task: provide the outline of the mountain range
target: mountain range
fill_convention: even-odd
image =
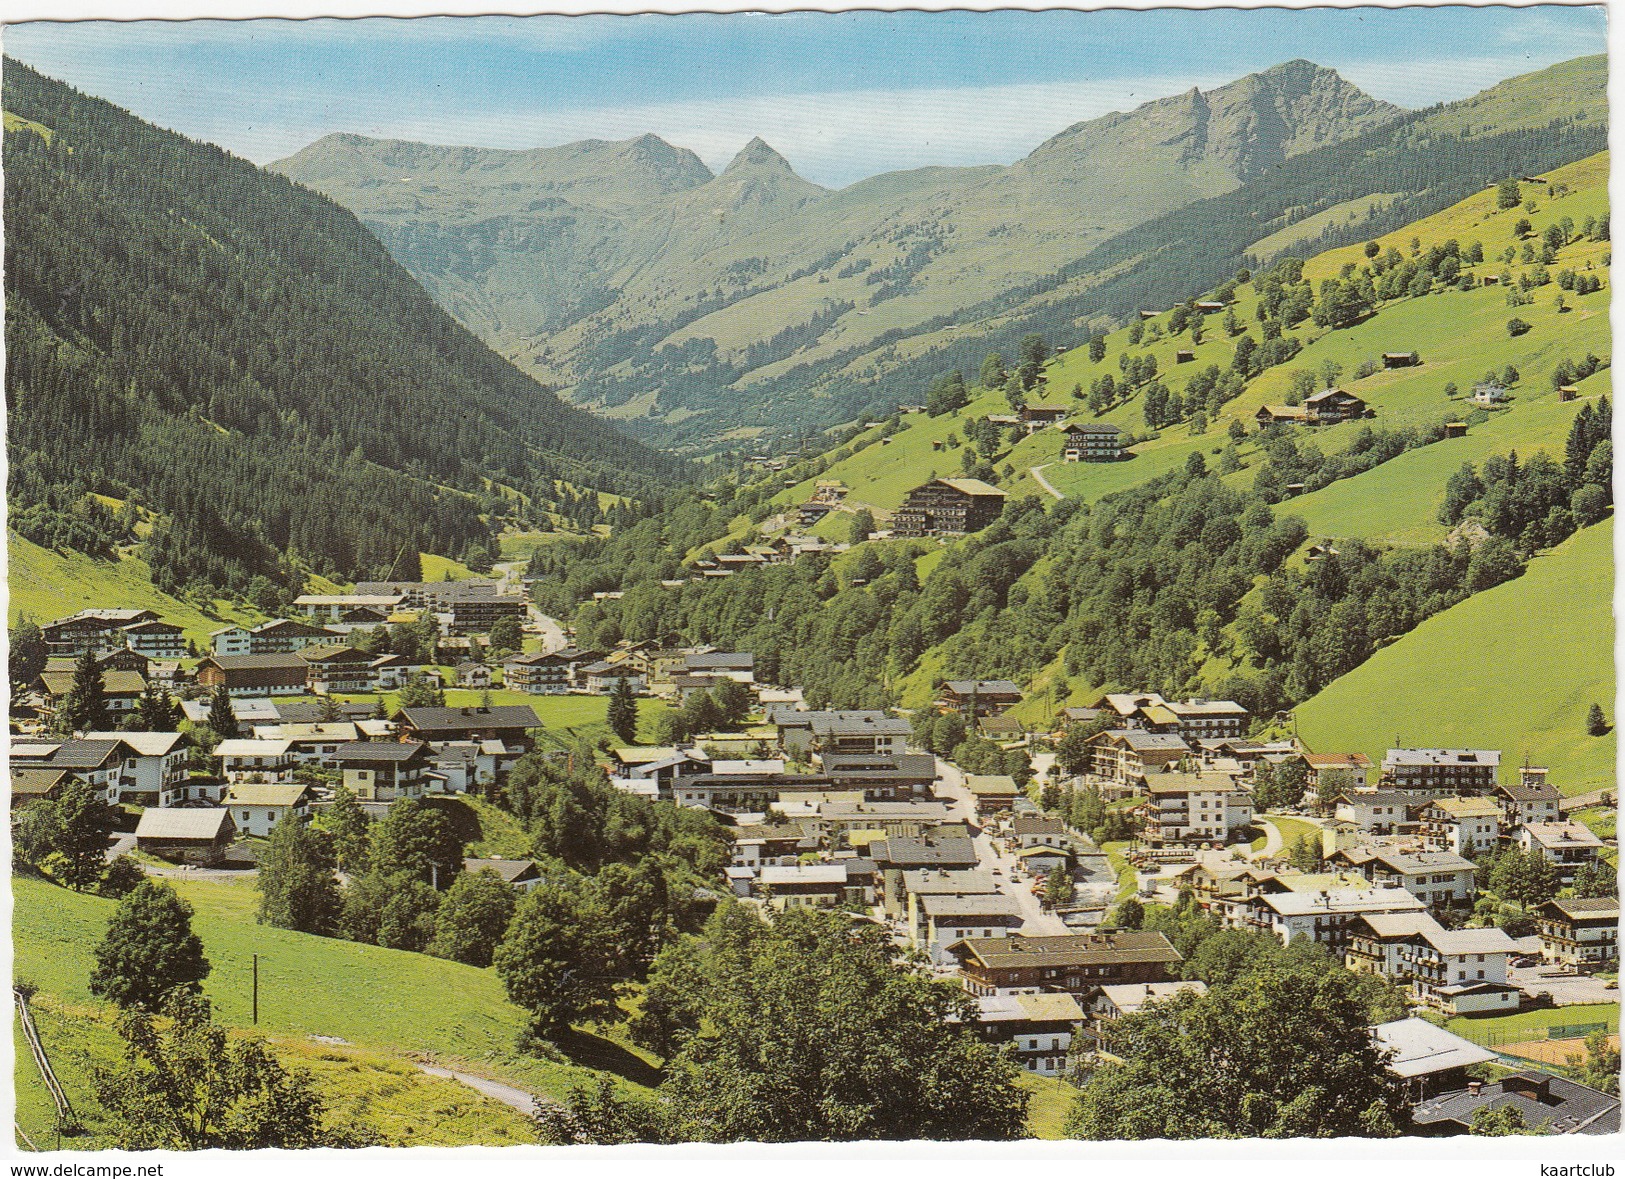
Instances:
[[[804,180],[770,145],[755,139],[717,176],[692,153],[649,135],[619,143],[592,141],[528,151],[448,147],[334,134],[269,167],[350,207],[445,307],[488,343],[576,401],[631,418],[664,421],[696,412],[683,375],[648,371],[647,352],[669,345],[680,351],[681,368],[741,389],[788,366],[855,349],[1046,276],[1117,233],[1158,214],[1248,185],[1295,157],[1390,124],[1405,112],[1365,94],[1333,71],[1299,59],[1207,92],[1191,91],[1068,127],[1011,167],[935,168],[884,174],[834,192]],[[712,405],[717,431],[733,425]]]

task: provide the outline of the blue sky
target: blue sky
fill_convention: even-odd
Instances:
[[[4,29],[7,53],[153,121],[266,163],[333,131],[513,149],[652,132],[694,151],[719,170],[752,135],[762,135],[810,179],[834,187],[894,168],[1012,162],[1069,124],[1197,86],[1206,88],[1299,56],[1335,68],[1377,97],[1411,108],[1463,97],[1506,77],[1607,48],[1604,9],[1548,6],[1520,8],[1290,9],[952,13],[824,13],[719,15],[23,24]]]

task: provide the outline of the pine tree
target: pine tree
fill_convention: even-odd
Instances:
[[[161,880],[149,879],[139,885],[120,902],[95,953],[96,964],[89,983],[90,993],[122,1007],[158,1011],[173,990],[196,992],[211,969],[200,940],[191,928],[192,907]]]
[[[102,669],[93,648],[87,647],[76,662],[71,687],[59,706],[55,720],[57,730],[64,734],[107,729],[108,720]]]
[[[1588,735],[1595,737],[1606,735],[1609,730],[1606,718],[1599,703],[1592,703],[1588,712],[1586,728]]]
[[[115,827],[114,812],[101,798],[96,788],[80,780],[75,780],[64,788],[55,805],[56,824],[50,861],[52,874],[63,884],[81,892],[96,884],[104,871],[109,838]]]
[[[207,722],[209,728],[224,738],[232,738],[239,734],[239,726],[231,706],[230,695],[224,684],[217,686],[211,698]]]
[[[153,732],[174,732],[179,724],[179,712],[171,695],[155,683],[149,681],[138,703],[139,726],[142,731]]]
[[[636,740],[638,717],[636,702],[629,679],[622,678],[617,680],[610,699],[608,710],[608,725],[620,741],[631,744]]]

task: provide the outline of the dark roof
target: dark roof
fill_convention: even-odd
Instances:
[[[292,723],[318,723],[323,721],[323,704],[312,701],[291,701],[281,700],[273,703],[277,717],[280,721]],[[365,701],[337,702],[341,715],[348,720],[368,719],[374,715],[375,704]]]
[[[713,652],[705,654],[686,656],[685,665],[691,668],[754,668],[754,654],[749,652]]]
[[[305,671],[307,662],[297,653],[275,653],[269,654],[224,656],[213,655],[204,657],[199,663],[211,663],[224,671],[274,668]]]
[[[487,709],[474,706],[463,708],[439,707],[402,708],[396,716],[401,722],[421,731],[456,730],[469,730],[485,728],[515,728],[528,729],[540,727],[540,722],[534,710],[528,705],[494,705]]]
[[[1013,819],[1011,827],[1012,834],[1018,836],[1026,834],[1064,834],[1066,829],[1064,823],[1059,818],[1045,815],[1025,815]]]
[[[66,740],[48,758],[40,759],[56,769],[98,769],[111,759],[120,758],[132,752],[121,740]]]
[[[935,757],[929,754],[906,754],[894,755],[855,753],[823,753],[820,757],[820,763],[823,770],[828,773],[860,774],[866,772],[860,767],[883,766],[882,770],[872,770],[867,772],[897,774],[931,780],[936,778]]]
[[[1590,919],[1619,918],[1619,902],[1617,898],[1561,898],[1547,902],[1542,908],[1555,908],[1571,919]]]
[[[978,861],[974,842],[968,838],[952,838],[936,840],[925,838],[891,838],[870,844],[870,854],[877,861],[900,867],[927,867],[961,865],[974,867]]]
[[[375,657],[348,645],[343,643],[306,647],[296,654],[307,663],[330,661],[351,662],[369,662]]]
[[[960,680],[949,681],[944,685],[959,696],[967,696],[974,692],[980,695],[1021,695],[1021,689],[1009,680]]]
[[[1127,931],[1105,934],[1090,934],[1035,937],[1016,936],[993,939],[967,939],[957,945],[989,967],[1041,966],[1048,967],[1135,962],[1180,962],[1183,958],[1161,932]]]
[[[1548,783],[1537,786],[1521,785],[1497,785],[1496,792],[1515,802],[1536,801],[1557,801],[1561,799],[1561,793],[1555,785]]]
[[[346,762],[404,763],[421,754],[427,747],[424,742],[410,741],[406,742],[352,742],[339,746],[331,756],[335,761]]]
[[[67,769],[46,767],[28,768],[16,767],[11,770],[11,791],[14,798],[37,797],[46,796],[71,776]]]
[[[1620,1098],[1548,1073],[1532,1070],[1483,1085],[1476,1091],[1465,1089],[1443,1093],[1414,1107],[1413,1118],[1420,1128],[1451,1122],[1470,1127],[1474,1115],[1479,1109],[1510,1107],[1517,1109],[1530,1129],[1545,1126],[1550,1133],[1616,1134],[1620,1126]]]

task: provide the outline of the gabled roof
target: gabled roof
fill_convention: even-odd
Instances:
[[[1543,783],[1537,786],[1523,784],[1505,785],[1498,785],[1495,791],[1497,795],[1505,797],[1514,802],[1535,802],[1539,801],[1556,802],[1561,800],[1562,794],[1554,784]]]
[[[122,761],[134,752],[121,739],[73,739],[56,744],[49,752],[30,755],[22,752],[27,746],[12,745],[11,755],[13,763],[32,762],[37,765],[49,764],[52,768],[74,770],[96,770],[114,762]]]
[[[231,784],[223,801],[226,807],[243,805],[269,807],[292,807],[308,799],[310,787],[298,782],[248,783]]]
[[[199,666],[210,663],[223,671],[265,669],[275,669],[296,670],[303,674],[307,668],[306,660],[296,653],[270,653],[243,655],[209,655],[200,660]]]
[[[1418,1077],[1495,1060],[1494,1053],[1423,1019],[1415,1017],[1376,1025],[1372,1031],[1379,1048],[1394,1050],[1394,1056],[1387,1067],[1401,1078]]]
[[[69,780],[72,776],[70,770],[45,767],[13,767],[10,772],[12,797],[16,799],[43,797]]]
[[[1309,766],[1317,770],[1345,768],[1350,769],[1369,769],[1372,765],[1371,759],[1365,753],[1305,753],[1301,756]]]
[[[102,682],[104,693],[112,695],[141,695],[147,684],[141,674],[135,671],[115,668],[102,670]],[[74,674],[73,670],[47,670],[40,673],[39,678],[47,693],[53,697],[63,697],[71,690]]]
[[[1183,772],[1171,771],[1149,775],[1145,778],[1147,791],[1151,796],[1193,793],[1246,793],[1231,774],[1216,772]]]
[[[231,738],[222,740],[212,751],[210,755],[218,758],[233,757],[277,757],[286,755],[292,743],[286,739],[256,739]]]
[[[120,731],[87,732],[84,739],[95,741],[121,741],[142,756],[151,757],[166,756],[184,741],[182,734],[174,732]]]
[[[1066,824],[1057,817],[1045,815],[1023,815],[1014,818],[1011,823],[1011,833],[1018,837],[1024,835],[1064,835],[1066,831]]]
[[[361,742],[357,741],[339,746],[331,756],[334,761],[341,763],[403,764],[423,755],[428,747],[426,743],[418,741]]]
[[[957,680],[945,682],[945,687],[960,696],[970,696],[973,692],[979,695],[1008,695],[1021,696],[1021,689],[1009,680]]]
[[[1431,807],[1455,819],[1500,817],[1500,808],[1490,799],[1485,797],[1438,798],[1431,803]]]
[[[1019,794],[1020,789],[1011,775],[983,775],[971,774],[963,776],[965,788],[973,795],[1001,796]]]
[[[987,893],[978,892],[974,893],[918,893],[918,906],[926,916],[936,918],[965,916],[972,917],[1003,916],[1020,918],[1020,909],[1016,900],[999,892]]]
[[[1573,820],[1563,822],[1526,824],[1521,828],[1528,832],[1531,839],[1542,846],[1550,848],[1571,846],[1602,848],[1603,841],[1583,824]]]
[[[1123,1015],[1133,1014],[1149,1002],[1168,999],[1185,992],[1200,995],[1207,993],[1207,984],[1199,980],[1181,980],[1168,982],[1118,984],[1101,987],[1101,993]]]
[[[526,859],[486,858],[464,858],[464,872],[477,873],[481,871],[493,871],[505,881],[511,884],[538,877],[538,871],[534,862]]]
[[[541,727],[536,712],[528,705],[494,705],[489,708],[417,707],[401,709],[395,719],[419,730],[435,731],[446,730],[469,730],[485,728],[516,728],[529,729]]]
[[[222,829],[232,825],[229,811],[224,808],[148,808],[142,813],[135,832],[137,839],[186,839],[213,840],[220,836]]]
[[[1619,900],[1615,898],[1566,898],[1551,900],[1540,908],[1554,908],[1572,920],[1598,920],[1605,919],[1617,921],[1619,916]]]
[[[1002,499],[1007,497],[1007,492],[981,480],[972,478],[941,478],[935,481],[944,484],[961,493],[975,497],[993,497]]]

